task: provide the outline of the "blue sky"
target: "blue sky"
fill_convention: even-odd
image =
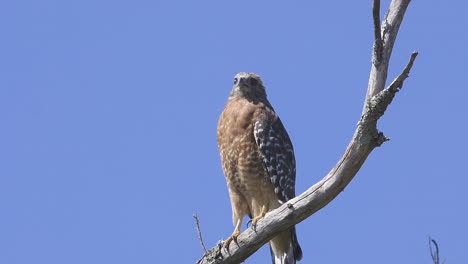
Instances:
[[[370,1],[63,1],[4,1],[0,10],[0,121],[0,263],[12,264],[175,263],[193,263],[202,255],[192,214],[198,213],[205,242],[209,248],[232,233],[231,210],[216,143],[217,119],[224,106],[235,74],[242,71],[256,72],[262,76],[271,102],[281,117],[295,146],[297,163],[297,192],[301,193],[324,176],[341,156],[359,120],[368,80],[373,37]],[[421,52],[405,85],[378,126],[391,140],[373,152],[351,184],[329,205],[297,226],[299,240],[305,253],[302,263],[431,263],[427,244],[428,234],[438,240],[445,263],[468,263],[468,205],[466,161],[468,122],[466,73],[468,68],[467,2],[459,0],[446,3],[439,1],[413,1],[408,10],[394,48],[389,74],[389,82],[402,70],[413,50]],[[264,246],[245,263],[270,263],[268,249]],[[390,1],[382,1],[385,11]]]

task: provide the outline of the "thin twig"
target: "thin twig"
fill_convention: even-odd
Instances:
[[[392,89],[400,89],[402,86],[404,81],[409,75],[409,73],[418,54],[417,50],[416,52],[415,50],[411,55],[410,59],[408,63],[400,75],[389,85],[388,89],[394,90]]]
[[[431,256],[434,263],[435,264],[440,264],[439,252],[439,248],[437,242],[429,236],[429,247]],[[435,249],[435,251],[433,251],[433,249],[432,245],[434,245]]]
[[[206,248],[203,241],[201,230],[199,224],[199,220],[197,214],[194,214],[193,216],[196,222],[196,228],[198,233],[198,237],[201,245],[205,255],[207,252]]]

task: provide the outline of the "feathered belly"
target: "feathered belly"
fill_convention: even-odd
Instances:
[[[274,188],[255,146],[244,144],[241,148],[228,148],[241,150],[234,157],[223,159],[223,166],[225,170],[225,174],[228,185],[235,189],[239,193],[240,193],[248,204],[252,216],[255,217],[261,214],[262,207],[265,207],[271,210],[279,206],[278,198],[276,196],[274,192]],[[231,163],[227,160],[235,160],[235,163]]]

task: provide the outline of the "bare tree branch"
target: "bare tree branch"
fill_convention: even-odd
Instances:
[[[416,52],[415,50],[412,54],[408,63],[401,74],[395,79],[387,89],[393,90],[394,89],[398,89],[402,88],[403,83],[406,78],[409,77],[409,72],[412,67],[413,64],[415,59],[418,54],[417,50]]]
[[[372,58],[372,64],[365,103],[369,101],[371,97],[384,89],[388,71],[389,63],[392,51],[398,32],[399,28],[404,16],[406,10],[411,0],[393,0],[385,17],[381,26],[381,30],[376,30],[375,26],[381,23],[374,20],[379,18],[378,17],[376,10],[373,10],[374,26],[374,35],[378,35],[377,31],[381,31],[381,40],[376,39],[374,43],[374,50]],[[374,0],[374,6],[380,6],[380,0]],[[381,52],[377,50],[380,49],[379,42],[382,42]],[[364,103],[363,112],[364,113],[366,106]]]
[[[403,71],[392,83],[388,89],[384,89],[390,56],[397,33],[405,12],[410,0],[393,0],[381,27],[382,31],[375,29],[376,43],[378,36],[382,36],[382,54],[380,60],[374,60],[376,45],[374,45],[371,73],[363,113],[352,138],[342,157],[335,166],[324,178],[300,195],[290,200],[278,208],[266,214],[257,224],[255,229],[249,228],[237,237],[236,243],[231,243],[228,250],[219,244],[207,252],[197,263],[202,264],[212,263],[223,264],[230,264],[242,262],[280,232],[285,230],[309,217],[333,200],[351,181],[374,148],[379,146],[389,139],[377,130],[377,121],[382,116],[407,77],[418,52],[413,53],[409,62]],[[379,11],[380,1],[375,0],[373,7],[374,26],[381,23],[374,21],[379,19]]]
[[[437,242],[429,236],[429,246],[431,257],[433,261],[434,264],[440,264],[439,252],[439,248]],[[432,246],[433,244],[435,248],[433,251],[433,246]]]
[[[374,26],[374,45],[373,49],[372,62],[375,66],[380,64],[382,59],[383,45],[382,37],[381,32],[380,11],[380,0],[374,0],[372,9]]]
[[[196,228],[198,235],[199,240],[201,245],[205,255],[207,252],[206,248],[204,244],[201,231],[199,223],[199,220],[197,214],[194,214],[193,216],[195,220],[196,224]]]

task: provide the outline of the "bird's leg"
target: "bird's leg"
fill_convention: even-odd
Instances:
[[[268,211],[268,209],[266,205],[263,205],[261,211],[260,215],[257,216],[251,219],[250,219],[248,223],[251,223],[254,228],[255,228],[256,225],[259,220],[265,216],[265,215]]]
[[[229,244],[233,241],[232,240],[236,241],[237,237],[240,235],[242,220],[242,218],[239,218],[237,221],[234,231],[231,236],[227,238],[224,242],[224,246],[225,248],[229,248]]]

